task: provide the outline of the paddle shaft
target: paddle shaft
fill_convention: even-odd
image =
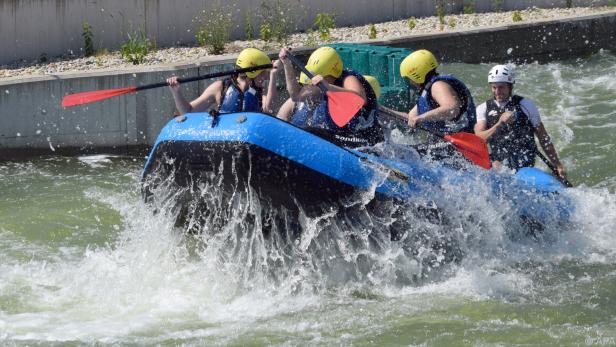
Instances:
[[[184,83],[207,79],[214,78],[236,74],[272,68],[272,64],[266,64],[262,65],[251,67],[219,72],[203,75],[178,79],[178,83]],[[168,82],[153,83],[155,84],[144,85],[136,87],[135,91],[139,91],[144,90],[168,86]]]
[[[538,150],[537,149],[536,154],[548,167],[552,172],[555,177],[560,181],[567,187],[571,188],[573,186],[567,179],[563,178],[559,175],[558,169],[550,162],[548,158],[546,158],[544,154]]]
[[[391,110],[385,107],[380,106],[379,108],[379,112],[381,112],[386,115],[389,119],[395,122],[400,125],[408,126],[406,119],[404,119],[399,115],[395,113]],[[419,125],[416,125],[415,129],[416,128],[423,130],[427,132],[442,139],[446,136],[442,134],[430,129],[423,127]]]
[[[312,79],[314,76],[311,72],[307,70],[303,64],[293,55],[289,53],[287,56],[295,66],[299,68],[305,75]],[[328,91],[326,87],[325,87],[323,83],[318,83],[318,87],[325,93],[329,92]]]

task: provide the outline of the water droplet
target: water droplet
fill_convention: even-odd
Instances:
[[[508,48],[507,50],[507,54],[511,54],[513,50],[513,48]]]
[[[20,133],[16,133],[16,134],[17,137],[21,137],[21,134]]]
[[[37,131],[36,129],[36,134],[39,135],[43,132],[39,129]]]
[[[10,93],[8,89],[4,91],[6,92],[4,93],[9,94]]]

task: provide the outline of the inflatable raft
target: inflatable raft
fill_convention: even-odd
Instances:
[[[162,130],[151,151],[142,174],[145,196],[151,196],[161,182],[171,179],[176,186],[193,192],[205,184],[216,185],[225,194],[233,194],[239,189],[251,189],[262,202],[274,208],[300,210],[309,215],[318,214],[346,204],[357,193],[368,192],[371,200],[403,203],[419,196],[433,194],[435,189],[447,189],[468,195],[488,193],[488,198],[507,202],[520,217],[533,223],[566,222],[571,214],[572,204],[564,193],[565,187],[552,176],[536,168],[525,168],[514,174],[499,174],[473,166],[460,170],[436,163],[414,158],[408,159],[388,159],[369,151],[342,148],[325,139],[266,114],[241,112],[234,114],[225,114],[214,118],[207,113],[188,114],[170,121]]]

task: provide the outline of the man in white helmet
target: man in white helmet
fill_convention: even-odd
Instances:
[[[566,171],[558,156],[549,136],[541,120],[538,109],[533,102],[526,98],[513,94],[513,87],[515,83],[515,77],[511,67],[504,65],[496,65],[489,72],[488,79],[493,97],[476,108],[477,120],[474,130],[476,134],[488,142],[490,150],[490,158],[493,162],[493,167],[499,167],[504,163],[510,168],[516,170],[521,168],[534,166],[538,151],[535,141],[535,135],[541,146],[556,169],[561,180],[566,180]]]

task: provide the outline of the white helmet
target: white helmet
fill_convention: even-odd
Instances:
[[[494,83],[503,82],[513,84],[515,84],[515,78],[514,74],[513,69],[506,65],[495,65],[490,71],[488,75],[488,83]]]

